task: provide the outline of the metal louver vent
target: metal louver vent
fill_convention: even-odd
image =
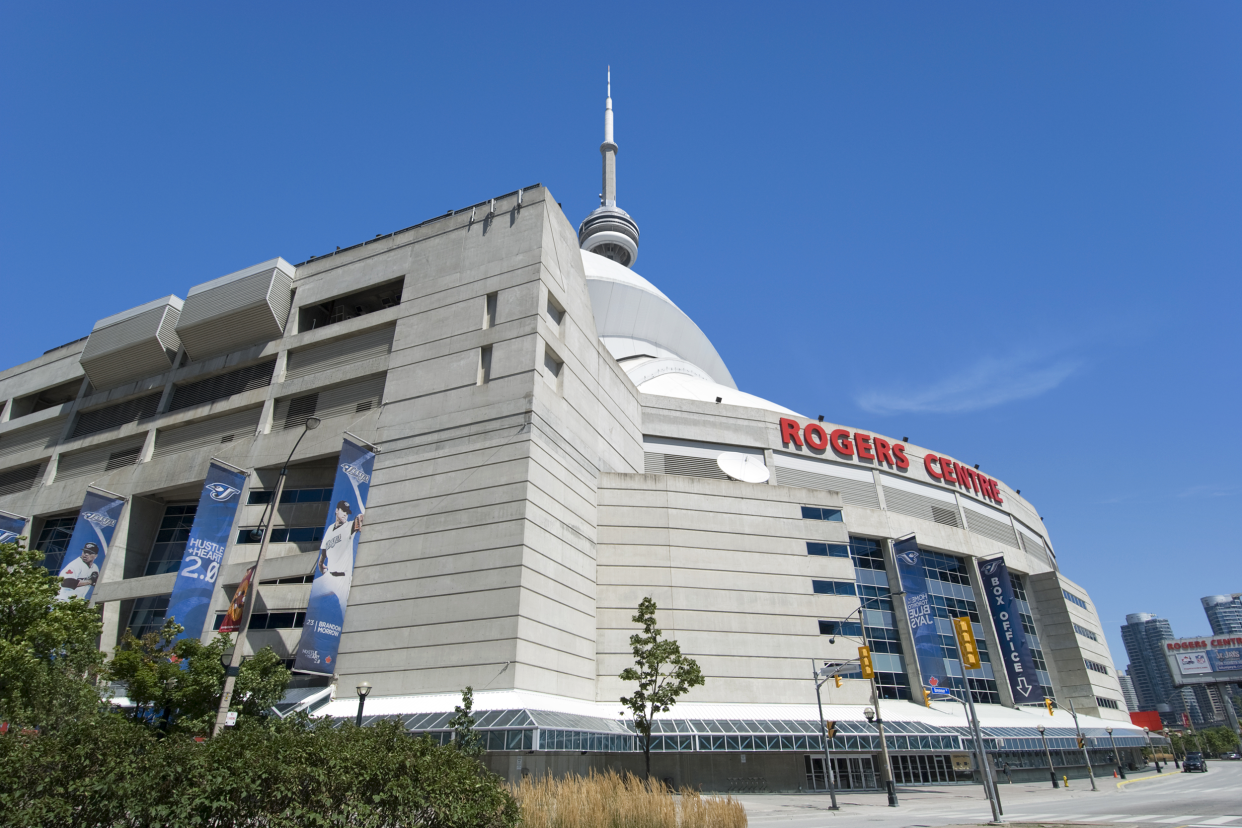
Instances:
[[[887,508],[891,511],[961,529],[961,522],[957,509],[951,504],[905,490],[884,486],[884,495]]]
[[[52,447],[56,443],[65,424],[63,416],[36,426],[11,432],[0,437],[0,458],[17,454],[28,450],[45,449]]]
[[[85,436],[120,427],[124,425],[155,416],[163,391],[157,391],[147,395],[80,414],[71,435],[75,438]]]
[[[15,469],[6,470],[0,473],[0,496],[18,493],[29,490],[40,480],[44,465],[41,461],[35,464]]]
[[[145,437],[92,448],[60,456],[56,471],[57,481],[99,474],[137,464]]]
[[[168,411],[176,411],[208,403],[248,391],[269,386],[271,382],[275,365],[275,358],[263,362],[183,385],[176,385]]]
[[[968,509],[966,518],[969,531],[996,541],[1016,549],[1020,548],[1012,526],[1001,521],[982,514],[972,509]]]
[[[1047,549],[1040,540],[1032,538],[1024,532],[1019,534],[1022,547],[1027,554],[1044,561],[1050,566],[1055,566]]]
[[[101,390],[115,387],[140,378],[162,373],[170,369],[180,343],[175,331],[183,301],[172,295],[98,321],[94,327],[80,355],[80,362],[93,387]]]
[[[152,459],[180,452],[253,438],[257,430],[262,408],[258,407],[192,424],[168,429],[162,429],[157,433]]]
[[[645,451],[645,473],[650,474],[668,474],[725,480],[731,479],[720,468],[714,459]]]
[[[194,287],[188,293],[176,329],[181,343],[193,359],[202,360],[214,354],[229,353],[251,344],[279,338],[283,333],[291,305],[292,281],[296,269],[282,259],[277,258]]]
[[[274,412],[274,426],[285,429],[301,427],[310,416],[326,419],[335,417],[358,416],[381,405],[386,375],[378,374],[349,383],[277,401]]]
[[[295,379],[315,373],[345,366],[377,357],[385,356],[390,352],[396,327],[390,326],[343,339],[315,345],[289,353],[285,376],[286,380]]]
[[[778,484],[783,485],[839,492],[844,504],[879,509],[879,499],[874,483],[784,467],[778,465],[776,471]]]

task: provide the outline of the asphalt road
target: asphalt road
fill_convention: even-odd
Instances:
[[[1132,774],[1124,783],[1110,776],[1097,778],[1098,792],[1091,792],[1089,780],[1071,780],[1069,789],[1052,789],[1050,784],[1000,784],[1005,820],[1015,824],[1068,825],[1075,824],[1137,826],[1144,828],[1242,828],[1242,761],[1210,761],[1208,773],[1187,774],[1171,769],[1160,775],[1150,772]],[[825,826],[864,825],[870,828],[940,828],[944,826],[985,824],[992,816],[981,786],[898,788],[899,807],[889,808],[884,793],[839,795],[840,811],[829,811],[828,794],[776,795],[742,795],[735,797],[743,803],[751,826],[779,825],[806,828]]]

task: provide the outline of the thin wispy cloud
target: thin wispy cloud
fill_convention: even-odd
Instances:
[[[1242,491],[1242,486],[1235,484],[1203,484],[1190,487],[1176,495],[1180,498],[1204,498],[1227,497],[1235,495]]]
[[[914,388],[898,393],[887,390],[873,390],[862,392],[855,400],[859,407],[870,413],[883,415],[907,413],[960,413],[980,410],[1015,401],[1037,397],[1054,389],[1082,367],[1082,360],[1055,354],[1018,353],[1005,357],[983,357],[963,370],[920,388]]]

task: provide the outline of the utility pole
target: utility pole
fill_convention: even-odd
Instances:
[[[992,778],[990,762],[983,741],[978,718],[970,688],[967,670],[981,669],[981,661],[969,616],[951,619],[957,641],[965,686],[965,700],[959,699],[967,707],[984,784],[992,811],[994,824],[1003,823],[1003,810],[1000,805],[999,793]]]
[[[1086,738],[1083,736],[1072,700],[1068,699],[1070,711],[1075,723],[1078,742],[1083,754],[1087,767],[1092,789],[1093,792],[1098,791],[1089,757]]]

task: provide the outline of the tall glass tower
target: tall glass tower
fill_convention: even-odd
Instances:
[[[1214,635],[1237,635],[1242,634],[1242,593],[1237,593],[1230,595],[1215,595],[1201,598],[1201,602]]]
[[[1204,726],[1196,696],[1190,688],[1175,688],[1164,654],[1162,642],[1174,638],[1169,622],[1148,613],[1127,614],[1126,624],[1121,627],[1122,638],[1130,660],[1129,670],[1140,710],[1158,711],[1166,724],[1181,725],[1182,713],[1188,713],[1195,728]]]

